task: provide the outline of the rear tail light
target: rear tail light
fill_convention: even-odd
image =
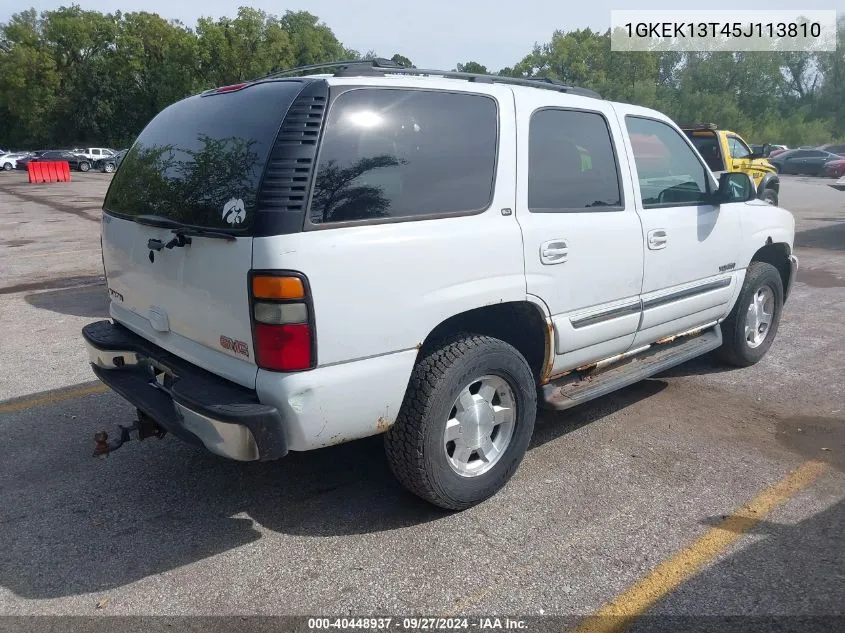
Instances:
[[[314,368],[316,361],[314,331],[314,323],[306,281],[300,275],[272,275],[263,273],[253,275],[251,279],[251,306],[254,325],[254,345],[257,364],[264,369],[279,371],[294,371]]]

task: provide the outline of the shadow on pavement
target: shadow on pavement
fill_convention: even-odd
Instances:
[[[228,461],[169,437],[129,443],[106,459],[91,458],[94,431],[130,422],[134,411],[114,394],[106,393],[0,416],[0,525],[5,545],[0,550],[0,584],[20,597],[36,599],[53,598],[107,590],[227,552],[261,538],[261,529],[309,537],[319,543],[319,538],[383,532],[447,518],[450,514],[425,503],[403,489],[393,478],[386,461],[380,436],[308,453],[293,453],[276,462],[246,463]],[[662,390],[666,383],[648,380],[604,399],[561,414],[543,414],[532,446],[539,446]]]
[[[28,294],[24,298],[27,303],[37,308],[68,315],[94,318],[98,317],[107,318],[109,314],[109,299],[105,285],[95,285],[78,288],[72,288],[58,289]]]
[[[666,631],[662,615],[690,614],[737,615],[733,626],[721,626],[718,631],[841,631],[845,613],[845,550],[842,546],[842,527],[845,523],[845,500],[793,525],[762,521],[743,538],[757,538],[756,542],[747,543],[741,550],[706,569],[686,582],[652,608],[645,619],[631,627],[630,632]],[[723,517],[712,517],[704,522],[713,525],[721,524]],[[813,622],[801,621],[802,617],[817,616]],[[685,630],[706,630],[688,625]],[[699,618],[701,624],[707,623],[707,618]]]
[[[797,248],[802,247],[807,247],[834,250],[845,250],[845,222],[839,222],[839,223],[821,227],[800,231],[795,234],[794,246]]]

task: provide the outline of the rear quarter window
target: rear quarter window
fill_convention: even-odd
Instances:
[[[106,212],[122,216],[157,215],[192,226],[240,230],[249,228],[257,209],[258,189],[270,151],[285,113],[302,87],[299,81],[274,81],[252,85],[238,91],[190,97],[166,108],[147,125],[124,158],[109,188],[104,204]]]
[[[478,212],[488,208],[492,198],[498,135],[497,104],[492,98],[481,95],[422,90],[366,88],[349,90],[339,95],[331,107],[320,151],[310,208],[310,222],[317,225],[353,221],[373,221]]]

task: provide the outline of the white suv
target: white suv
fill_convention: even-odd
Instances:
[[[336,73],[292,78],[278,75],[206,92],[169,106],[145,128],[127,155],[105,198],[102,237],[112,319],[88,325],[83,331],[95,375],[138,408],[140,438],[169,432],[231,459],[266,460],[383,433],[389,464],[404,486],[432,503],[451,509],[466,508],[494,494],[511,477],[529,445],[538,405],[565,410],[714,349],[735,366],[752,365],[772,344],[797,264],[792,252],[794,221],[791,213],[758,200],[746,174],[727,173],[717,182],[685,134],[659,111],[605,101],[593,92],[556,83],[403,68],[378,60],[335,64]],[[114,449],[129,433],[113,442],[100,433],[98,452]]]
[[[107,148],[82,148],[72,150],[75,154],[89,158],[93,161],[113,156],[115,151]]]

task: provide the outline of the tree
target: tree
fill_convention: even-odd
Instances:
[[[407,68],[415,68],[411,60],[404,56],[400,54],[396,53],[391,57],[391,61],[396,63]]]
[[[474,61],[469,61],[464,64],[458,63],[455,69],[459,72],[462,72],[478,74],[490,74],[486,66]]]

